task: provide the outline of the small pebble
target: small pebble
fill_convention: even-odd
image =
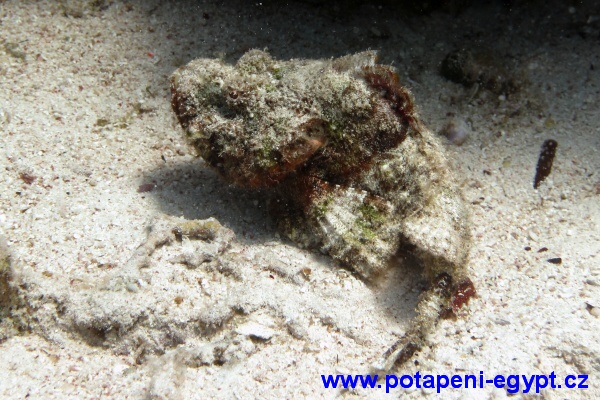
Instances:
[[[600,308],[593,306],[588,303],[587,305],[586,303],[586,309],[588,310],[590,314],[596,317],[600,317]]]
[[[253,322],[249,322],[237,328],[236,332],[243,335],[253,337],[257,339],[265,341],[271,339],[275,333],[275,331],[267,327],[257,323]]]
[[[137,190],[138,193],[143,193],[150,192],[155,189],[156,185],[153,183],[144,183],[139,186]]]
[[[126,288],[129,292],[136,293],[140,290],[139,289],[137,285],[133,283],[128,283],[126,287]]]
[[[462,145],[466,141],[470,134],[470,128],[467,123],[463,120],[458,118],[451,118],[447,123],[440,131],[440,135],[444,136],[452,143],[458,146]]]
[[[536,232],[530,231],[528,233],[528,238],[533,241],[536,242],[538,241],[538,236],[534,233]]]

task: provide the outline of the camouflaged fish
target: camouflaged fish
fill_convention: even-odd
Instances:
[[[466,274],[470,240],[468,211],[440,144],[419,119],[410,92],[401,85],[394,68],[377,63],[377,53],[369,51],[330,60],[275,60],[266,51],[250,50],[233,66],[216,59],[198,59],[177,70],[171,78],[172,105],[187,138],[202,158],[228,181],[244,187],[272,189],[273,214],[283,232],[294,241],[308,247],[319,248],[369,281],[389,266],[399,252],[412,252],[420,261],[430,288],[421,295],[412,327],[386,353],[376,369],[385,371],[409,359],[425,342],[425,337],[439,319],[453,314],[475,294],[474,286]]]

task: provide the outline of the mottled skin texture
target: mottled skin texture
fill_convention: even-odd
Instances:
[[[366,279],[371,279],[386,268],[400,249],[412,251],[421,261],[431,288],[422,295],[412,327],[401,340],[390,349],[377,369],[387,370],[397,361],[404,362],[424,343],[425,337],[441,316],[447,316],[474,295],[474,287],[465,272],[469,248],[469,220],[467,210],[439,143],[421,122],[415,111],[411,95],[400,83],[392,67],[377,64],[375,52],[366,52],[331,60],[302,60],[276,61],[266,52],[253,50],[245,54],[234,67],[212,59],[195,60],[176,71],[172,78],[172,104],[189,141],[206,161],[229,181],[247,187],[272,187],[274,212],[282,231],[293,240],[306,246],[319,247]]]

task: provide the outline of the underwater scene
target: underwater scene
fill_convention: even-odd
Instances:
[[[0,377],[0,398],[67,399],[331,399],[335,398],[550,399],[594,399],[600,397],[600,4],[594,1],[442,0],[321,1],[83,0],[0,0]]]

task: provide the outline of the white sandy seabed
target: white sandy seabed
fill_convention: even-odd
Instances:
[[[325,256],[298,247],[280,237],[268,215],[264,195],[229,187],[192,154],[170,109],[168,76],[179,66],[197,57],[222,57],[232,62],[250,48],[267,48],[278,58],[320,58],[337,56],[370,48],[380,50],[382,61],[396,65],[402,80],[413,92],[425,122],[437,131],[453,116],[467,122],[472,134],[463,146],[446,145],[473,213],[473,247],[468,268],[479,295],[456,321],[442,321],[429,343],[400,373],[495,374],[588,374],[589,389],[543,389],[540,399],[600,399],[600,94],[599,9],[562,4],[508,10],[500,5],[473,6],[455,15],[441,10],[425,16],[407,16],[386,6],[354,5],[348,9],[333,5],[232,2],[0,1],[0,232],[11,256],[11,292],[3,285],[0,336],[0,397],[42,399],[154,398],[159,399],[346,398],[438,398],[432,389],[359,389],[347,392],[322,388],[321,374],[364,373],[406,327],[424,283],[416,271],[399,266],[378,282],[366,284]],[[439,64],[448,52],[459,47],[483,50],[517,66],[514,73],[528,82],[517,96],[502,96],[452,83],[439,75]],[[552,138],[560,144],[551,174],[536,191],[531,184],[542,141]],[[508,399],[507,390],[488,385],[483,389],[445,389],[441,399]],[[210,219],[212,235],[179,239],[176,228],[188,220]],[[510,399],[531,398],[521,392]],[[561,265],[546,260],[561,257]]]

